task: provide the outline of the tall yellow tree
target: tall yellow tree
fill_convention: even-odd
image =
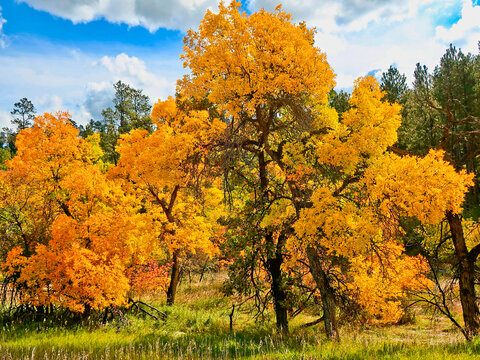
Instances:
[[[336,291],[333,270],[338,271],[340,264],[347,264],[342,271],[350,278],[363,279],[350,289],[365,310],[375,314],[374,306],[391,298],[398,306],[398,300],[409,283],[414,287],[427,286],[422,260],[405,257],[395,233],[399,231],[397,219],[400,215],[417,216],[422,221],[437,222],[442,211],[459,211],[465,190],[472,178],[464,173],[458,173],[441,159],[442,154],[432,153],[424,159],[395,157],[387,152],[395,142],[400,121],[399,105],[381,101],[384,95],[372,76],[357,80],[349,109],[340,120],[334,109],[328,106],[328,93],[334,86],[334,75],[323,53],[313,45],[315,32],[302,23],[298,25],[279,7],[272,13],[261,11],[248,15],[239,11],[240,4],[234,1],[228,6],[220,5],[218,13],[207,12],[197,31],[190,31],[185,40],[183,63],[191,72],[178,82],[178,91],[184,98],[207,102],[226,117],[228,140],[223,144],[226,155],[248,153],[255,159],[247,170],[257,178],[257,188],[251,191],[258,199],[257,207],[265,207],[259,214],[268,214],[277,202],[289,199],[291,207],[298,220],[295,226],[297,245],[303,247],[309,261],[311,272],[321,293],[327,335],[337,337],[336,314]],[[259,231],[265,239],[267,253],[267,268],[270,273],[278,326],[287,330],[286,308],[283,303],[282,268],[288,237],[279,238],[267,228]],[[369,283],[381,281],[390,282],[391,291],[369,300],[362,294]],[[400,279],[378,276],[378,270],[387,258],[392,265],[387,272],[392,274],[402,268],[411,270]],[[393,179],[402,176],[418,179],[415,185],[402,188],[393,186],[394,180],[382,183],[386,172]],[[232,168],[226,165],[226,174],[238,173],[237,164]],[[273,179],[283,179],[281,191]],[[289,233],[290,224],[286,220],[283,233]],[[393,305],[389,317],[398,312]]]
[[[187,99],[206,100],[217,112],[222,113],[228,123],[227,140],[223,145],[226,152],[226,174],[246,179],[253,175],[257,180],[249,191],[255,200],[254,211],[262,215],[283,191],[277,188],[269,151],[271,147],[283,141],[283,136],[288,136],[293,124],[292,119],[282,115],[289,108],[306,122],[297,122],[299,131],[311,121],[310,114],[314,109],[301,106],[313,98],[320,108],[325,107],[328,99],[326,94],[333,86],[333,72],[327,63],[325,54],[313,46],[314,31],[306,28],[304,24],[294,24],[289,16],[278,7],[274,14],[262,10],[249,16],[239,12],[240,3],[234,1],[228,6],[220,4],[218,14],[207,11],[198,31],[190,31],[185,40],[183,59],[185,65],[191,72],[178,82],[178,92]],[[287,237],[284,230],[282,236],[276,237],[274,228],[268,227],[257,232],[263,244],[263,252],[266,256],[265,265],[271,278],[271,286],[278,327],[288,332],[286,294],[283,284],[284,248]],[[239,165],[228,166],[232,157],[250,159],[251,168]]]
[[[225,125],[218,119],[211,119],[206,111],[186,112],[177,109],[174,99],[156,102],[151,115],[157,130],[150,134],[144,130],[135,130],[121,137],[117,149],[120,156],[117,166],[111,169],[111,176],[124,179],[124,186],[128,191],[141,199],[145,213],[150,217],[152,225],[152,233],[159,239],[165,250],[171,257],[173,263],[170,282],[167,293],[167,304],[173,304],[179,279],[181,256],[198,251],[211,255],[216,251],[215,240],[219,238],[221,230],[216,221],[222,211],[222,192],[218,182],[209,175],[207,156],[216,139],[222,135]]]

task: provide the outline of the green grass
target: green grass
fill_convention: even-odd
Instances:
[[[434,321],[426,317],[420,317],[415,324],[385,327],[373,327],[360,329],[344,325],[341,329],[342,340],[338,342],[327,341],[320,325],[305,329],[300,325],[315,318],[307,314],[301,315],[291,321],[291,336],[284,337],[277,333],[272,320],[261,324],[255,323],[247,313],[236,313],[233,333],[229,329],[229,317],[231,300],[222,296],[219,291],[221,281],[216,279],[211,282],[182,286],[175,306],[169,307],[161,303],[153,303],[169,315],[166,321],[157,321],[132,313],[127,314],[130,325],[123,325],[116,321],[103,325],[93,323],[81,325],[48,320],[43,322],[16,322],[0,328],[0,359],[214,359],[220,358],[297,359],[480,359],[480,341],[466,343],[446,320]]]

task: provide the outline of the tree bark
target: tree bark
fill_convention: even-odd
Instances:
[[[336,303],[333,289],[330,285],[326,274],[322,267],[320,258],[315,248],[311,246],[307,246],[307,255],[312,275],[320,291],[322,300],[323,310],[323,316],[326,334],[329,339],[339,340],[339,335],[336,317]]]
[[[45,313],[45,307],[42,305],[37,305],[39,306],[35,306],[36,312],[36,321],[39,321],[44,319],[46,314]]]
[[[287,308],[285,305],[287,295],[283,287],[283,276],[281,268],[283,261],[282,255],[278,255],[274,258],[267,259],[267,266],[270,274],[272,278],[271,284],[271,288],[274,301],[274,306],[276,317],[276,323],[277,327],[282,333],[287,334],[288,332],[288,319]]]
[[[175,250],[173,254],[173,262],[171,274],[170,283],[167,292],[167,305],[173,305],[174,303],[178,285],[179,281],[180,270],[179,255],[179,250]]]
[[[465,241],[462,225],[462,221],[459,214],[454,214],[450,211],[446,211],[446,216],[449,223],[453,242],[454,243],[456,259],[458,263],[459,283],[460,297],[466,333],[470,339],[474,336],[478,334],[480,326],[479,317],[479,310],[476,302],[475,281],[475,277],[474,273],[475,269],[475,259],[470,258]]]

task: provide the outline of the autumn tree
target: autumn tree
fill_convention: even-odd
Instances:
[[[33,127],[21,131],[17,137],[17,155],[7,162],[7,170],[1,172],[1,189],[0,196],[2,204],[1,221],[4,231],[5,252],[2,267],[13,290],[17,292],[22,302],[42,308],[51,304],[67,307],[74,311],[87,312],[91,309],[102,309],[111,305],[120,305],[124,303],[129,285],[125,269],[146,257],[156,242],[148,236],[146,219],[139,211],[135,198],[126,196],[120,186],[106,177],[98,135],[85,139],[79,138],[77,129],[69,122],[70,114],[60,113],[55,115],[45,114],[36,118]]]
[[[248,199],[253,199],[250,205],[260,217],[254,221],[261,222],[271,206],[281,197],[282,190],[276,188],[282,177],[275,177],[273,160],[269,152],[286,138],[294,120],[282,116],[286,109],[299,112],[300,117],[304,110],[301,106],[311,97],[317,97],[322,107],[328,100],[326,93],[333,87],[333,73],[328,65],[324,54],[312,46],[314,33],[303,24],[297,25],[292,22],[290,16],[278,8],[273,14],[262,10],[249,16],[239,13],[239,3],[233,2],[228,6],[220,5],[218,15],[208,11],[197,32],[190,31],[186,37],[183,57],[184,65],[192,71],[179,82],[179,93],[187,98],[206,99],[224,115],[228,124],[227,133],[228,142],[223,145],[227,155],[239,158],[251,158],[249,166],[231,165],[226,161],[226,174],[242,177],[242,173],[255,180],[254,187],[248,189]],[[265,259],[264,266],[269,275],[278,327],[288,331],[286,298],[283,269],[285,244],[289,226],[284,226],[267,226],[257,233]]]
[[[208,11],[197,32],[190,31],[185,40],[183,63],[191,72],[178,82],[178,91],[183,97],[197,101],[205,100],[226,118],[228,140],[223,145],[226,182],[234,174],[232,184],[242,188],[240,203],[257,226],[252,227],[236,221],[237,226],[252,229],[244,235],[254,238],[257,252],[261,252],[270,281],[278,327],[288,330],[283,267],[287,247],[298,245],[307,256],[311,273],[321,293],[327,336],[338,337],[336,321],[337,302],[336,273],[347,271],[348,282],[370,284],[387,280],[381,277],[372,278],[387,258],[392,264],[391,275],[403,268],[410,270],[400,279],[389,278],[393,290],[366,301],[367,286],[359,286],[351,292],[362,295],[365,309],[388,299],[393,292],[398,300],[407,287],[427,286],[422,259],[405,257],[397,236],[399,213],[410,213],[424,221],[438,221],[443,211],[458,212],[471,177],[460,174],[443,162],[441,153],[433,153],[424,160],[394,157],[386,151],[397,141],[397,130],[400,124],[399,106],[382,100],[385,94],[373,78],[359,79],[341,120],[335,110],[328,105],[328,93],[334,85],[334,75],[323,53],[313,45],[314,30],[292,23],[291,18],[278,7],[274,13],[262,11],[248,15],[239,12],[239,3],[233,2],[228,6],[220,5],[218,15]],[[388,175],[393,178],[406,174],[420,179],[406,194],[391,181],[378,188],[374,186]],[[425,172],[423,166],[443,169],[438,179],[432,171]],[[428,206],[437,207],[432,217],[421,214],[433,212]],[[297,221],[293,227],[288,213]],[[403,166],[397,168],[392,165],[399,161]],[[425,200],[416,200],[424,192]],[[286,200],[290,203],[281,205]]]
[[[167,292],[167,304],[174,303],[180,272],[182,256],[199,251],[211,255],[217,250],[213,240],[220,235],[220,229],[217,225],[216,220],[222,212],[222,194],[219,184],[209,174],[208,154],[213,143],[223,132],[224,124],[217,119],[211,119],[205,111],[184,112],[178,108],[174,99],[156,102],[152,114],[156,129],[151,134],[146,130],[137,129],[121,136],[117,149],[120,155],[117,166],[111,170],[111,176],[124,180],[124,188],[142,199],[144,211],[151,219],[155,236],[161,241],[172,262],[171,277]]]

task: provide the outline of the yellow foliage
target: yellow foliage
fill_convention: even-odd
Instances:
[[[306,246],[314,244],[320,244],[328,249],[327,251],[340,255],[349,257],[364,253],[370,244],[378,242],[382,235],[381,229],[378,225],[378,220],[374,213],[369,208],[356,206],[353,202],[334,196],[330,189],[323,187],[316,190],[312,197],[313,206],[311,208],[303,209],[300,217],[294,226],[297,235],[301,242]]]
[[[183,59],[185,67],[191,69],[191,74],[178,81],[180,95],[200,99],[207,95],[210,102],[218,105],[220,111],[226,111],[231,117],[243,112],[253,115],[257,106],[266,104],[267,99],[280,98],[288,94],[308,94],[323,103],[327,103],[327,93],[334,85],[334,74],[327,62],[325,54],[313,45],[315,31],[306,28],[305,24],[293,24],[290,15],[282,11],[279,6],[273,14],[263,10],[249,15],[239,12],[240,2],[232,2],[228,7],[220,3],[218,13],[207,12],[197,32],[190,30],[185,40]]]
[[[158,128],[151,134],[144,130],[134,130],[130,133],[122,136],[117,147],[120,157],[117,166],[110,170],[110,176],[124,179],[124,187],[138,198],[147,200],[142,204],[152,224],[150,231],[163,240],[162,245],[170,253],[178,249],[193,252],[200,250],[208,254],[212,254],[217,250],[212,241],[219,230],[216,221],[220,216],[221,204],[223,197],[219,182],[203,178],[206,164],[204,160],[214,141],[222,135],[226,125],[218,119],[211,119],[206,111],[194,111],[187,113],[178,110],[173,99],[158,101],[153,108],[152,117]]]
[[[343,120],[335,126],[333,130],[326,135],[318,138],[315,143],[316,155],[321,162],[341,167],[345,173],[353,173],[359,165],[368,165],[377,157],[381,155],[392,145],[397,141],[397,130],[401,124],[400,107],[397,103],[391,104],[381,100],[384,95],[376,81],[372,76],[357,79],[350,101],[351,109],[343,113]]]
[[[387,241],[377,248],[371,250],[368,254],[356,256],[351,259],[351,269],[348,274],[353,278],[347,284],[347,288],[351,291],[355,300],[366,313],[370,315],[370,319],[384,323],[397,322],[403,314],[402,301],[409,293],[430,287],[434,284],[427,278],[429,268],[424,258],[407,256],[403,254],[404,250],[402,246],[393,242]]]
[[[425,157],[421,158],[409,156],[402,157],[392,154],[388,154],[378,159],[366,172],[363,180],[371,200],[380,203],[380,210],[386,217],[394,213],[416,217],[425,224],[431,224],[438,223],[443,219],[445,211],[450,210],[456,213],[460,212],[465,193],[472,184],[473,174],[468,174],[464,171],[456,172],[454,168],[444,160],[444,152],[431,150]]]

